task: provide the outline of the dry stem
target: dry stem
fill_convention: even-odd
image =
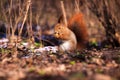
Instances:
[[[75,0],[75,12],[78,13],[80,12],[79,5],[79,0]]]
[[[19,36],[21,36],[22,31],[25,21],[26,21],[29,9],[30,8],[31,0],[28,0],[28,3],[26,8],[25,17],[24,17],[22,25],[20,29]]]
[[[63,16],[64,19],[63,19],[66,26],[67,26],[67,21],[65,9],[63,1],[61,1],[61,5]]]

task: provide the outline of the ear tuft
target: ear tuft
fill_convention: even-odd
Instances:
[[[61,15],[58,20],[58,23],[63,24],[64,22],[64,20],[63,15]]]

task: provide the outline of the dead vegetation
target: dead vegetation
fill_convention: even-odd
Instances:
[[[42,37],[42,32],[46,29],[51,29],[57,22],[58,17],[62,14],[61,9],[60,2],[57,0],[53,0],[52,2],[49,0],[41,1],[43,0],[1,0],[0,3],[0,36],[7,38],[7,40],[1,38],[0,41],[0,80],[31,80],[35,79],[46,80],[97,80],[101,79],[104,80],[119,80],[120,78],[120,40],[119,25],[120,21],[119,16],[120,1],[118,0],[113,0],[109,1],[109,0],[104,1],[104,0],[99,1],[93,0],[92,1],[86,0],[77,0],[77,4],[74,0],[63,0],[64,7],[66,11],[65,18],[69,17],[75,12],[73,11],[78,11],[80,10],[85,15],[86,21],[89,31],[90,38],[90,42],[88,46],[88,49],[77,51],[71,53],[63,52],[59,52],[53,47],[49,48],[45,46],[46,43],[55,43],[55,41],[51,39],[51,41],[45,41],[45,42],[40,40]],[[44,45],[43,51],[44,52],[37,52],[37,48],[39,48],[43,47]],[[35,43],[35,39],[37,37],[39,43]]]

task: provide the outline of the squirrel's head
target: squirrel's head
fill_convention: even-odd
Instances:
[[[68,37],[70,34],[69,35],[70,31],[64,24],[57,24],[54,28],[54,36],[59,39],[65,40],[69,38]]]

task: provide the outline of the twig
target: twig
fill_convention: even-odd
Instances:
[[[75,7],[76,13],[80,12],[79,5],[79,0],[75,0]]]
[[[61,1],[61,5],[63,16],[64,19],[63,19],[66,26],[67,26],[67,21],[66,14],[63,1]]]
[[[22,31],[25,21],[26,21],[29,9],[30,8],[31,0],[28,0],[28,3],[26,9],[25,17],[24,17],[22,25],[19,32],[19,36],[21,36]]]
[[[30,24],[29,22],[30,25],[29,24],[30,31],[31,32],[28,32],[30,40],[31,40],[33,44],[34,42],[34,40],[32,27],[32,7],[30,5],[30,19],[29,17],[30,21]]]

